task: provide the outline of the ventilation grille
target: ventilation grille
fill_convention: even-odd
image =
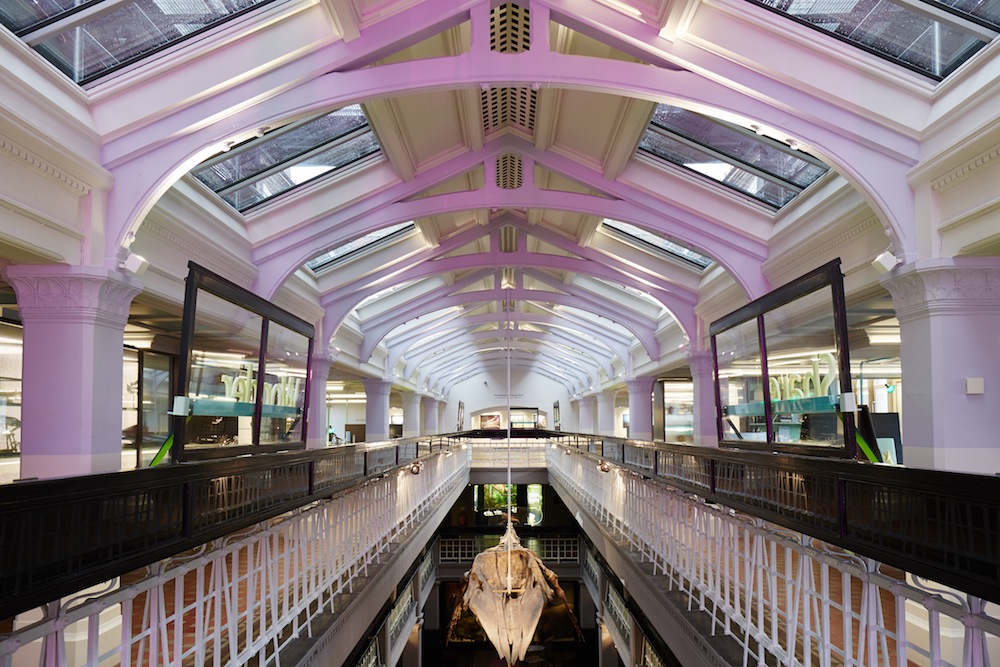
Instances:
[[[481,92],[481,102],[484,130],[487,133],[505,126],[514,126],[530,134],[534,131],[537,100],[537,91],[529,87],[502,87],[500,88],[490,88]]]
[[[500,251],[506,253],[512,253],[517,251],[517,233],[516,228],[510,225],[508,225],[501,228],[500,233]],[[507,275],[505,271],[504,277],[506,280]]]
[[[512,154],[506,154],[497,158],[496,171],[496,186],[501,189],[516,189],[521,187],[522,183],[522,165],[520,157]]]
[[[481,92],[481,104],[484,129],[485,133],[508,126],[514,126],[529,134],[533,134],[535,114],[537,103],[537,91],[529,87],[501,87],[488,89]],[[527,51],[530,45],[530,17],[529,10],[512,3],[506,3],[492,9],[491,14],[491,36],[490,49],[495,52],[516,54]]]
[[[502,275],[501,288],[506,289],[512,289],[516,288],[516,284],[515,269],[512,267],[504,267]]]
[[[529,10],[512,3],[506,3],[491,9],[491,40],[490,47],[492,51],[503,53],[520,53],[528,50],[530,43],[530,15]]]

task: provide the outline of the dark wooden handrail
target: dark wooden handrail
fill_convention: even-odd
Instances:
[[[89,587],[315,501],[332,496],[397,467],[448,448],[456,441],[444,435],[349,446],[205,461],[77,477],[21,482],[0,486],[0,620]]]
[[[465,433],[356,446],[272,454],[81,477],[0,485],[0,617],[8,617],[352,487],[370,478],[479,434]],[[655,443],[553,431],[537,431],[535,435],[697,495],[991,601],[1000,604],[1000,478],[824,458]],[[515,430],[514,438],[533,437]]]
[[[931,470],[857,461],[848,459],[710,448],[681,444],[655,443],[582,434],[566,434],[558,441],[598,461],[603,460],[717,503],[805,534],[872,559],[996,603],[1000,603],[1000,477]]]

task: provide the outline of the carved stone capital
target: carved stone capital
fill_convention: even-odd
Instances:
[[[689,366],[692,377],[711,376],[714,371],[714,357],[710,350],[690,352],[688,356]]]
[[[19,311],[24,321],[38,320],[53,321],[93,320],[111,325],[124,326],[133,298],[142,291],[142,283],[136,279],[105,269],[90,267],[59,265],[10,265],[4,271],[5,279],[14,287]]]
[[[1000,313],[1000,259],[989,257],[961,257],[939,260],[919,261],[902,267],[883,278],[882,283],[891,294],[897,317],[901,320],[938,313]]]
[[[391,381],[378,378],[364,378],[362,381],[367,396],[372,397],[380,396],[381,397],[388,397],[390,393],[392,385]]]
[[[629,395],[650,395],[652,392],[652,388],[656,378],[650,377],[634,377],[626,380],[626,385]]]

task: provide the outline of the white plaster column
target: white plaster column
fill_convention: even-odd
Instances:
[[[421,430],[421,435],[433,435],[438,433],[438,400],[430,396],[424,396],[422,400],[423,404],[423,415],[424,419],[423,426]]]
[[[718,447],[718,435],[716,401],[716,394],[714,380],[714,361],[711,351],[694,351],[689,354],[689,366],[691,373],[693,388],[693,428],[695,444],[702,446],[713,447]]]
[[[329,417],[326,398],[326,386],[333,359],[325,355],[312,355],[310,366],[309,405],[306,444],[307,449],[320,449],[328,446],[328,433]]]
[[[616,390],[612,389],[607,389],[596,394],[597,410],[597,434],[603,436],[614,436],[615,430],[615,402]]]
[[[59,265],[12,265],[5,269],[6,279],[14,288],[23,325],[23,351],[21,477],[45,478],[80,475],[121,470],[122,393],[124,329],[132,299],[143,290],[139,280],[102,268]]]
[[[422,396],[415,392],[404,391],[401,396],[403,407],[403,425],[402,438],[410,438],[419,436],[422,424],[421,417],[421,402]]]
[[[648,377],[636,377],[625,381],[628,393],[629,409],[629,438],[639,440],[652,440],[652,394],[654,378]]]
[[[439,426],[438,432],[451,432],[454,430],[453,423],[457,423],[457,415],[455,422],[449,423],[446,419],[446,413],[448,406],[448,402],[440,398],[437,402],[437,413],[438,419],[437,423]]]
[[[960,257],[918,261],[898,268],[883,278],[883,283],[890,292],[900,325],[901,343],[903,461],[907,466],[993,475],[1000,472],[1000,449],[997,445],[997,416],[1000,412],[1000,257]]]
[[[578,432],[590,434],[595,432],[594,416],[596,404],[596,397],[592,395],[582,397],[577,401],[579,410]]]
[[[391,381],[378,378],[364,378],[363,383],[366,395],[366,411],[365,442],[372,442],[389,440],[388,426],[389,422],[389,396],[391,389]]]

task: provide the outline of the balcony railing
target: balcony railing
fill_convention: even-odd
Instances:
[[[906,571],[1000,603],[1000,478],[837,459],[708,448],[677,444],[649,443],[589,435],[566,434],[555,440],[565,451],[586,452],[596,465],[605,460],[641,476],[658,479],[708,500],[784,526]]]
[[[447,451],[463,452],[455,441],[443,436],[283,454],[275,454],[193,463],[72,478],[25,482],[0,486],[0,566],[0,620],[192,548],[340,492],[404,464]]]

